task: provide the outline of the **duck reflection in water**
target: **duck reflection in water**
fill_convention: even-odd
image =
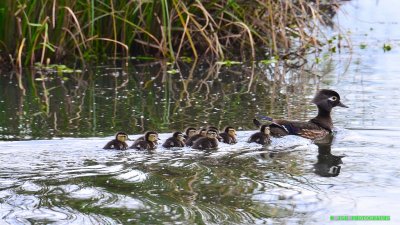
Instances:
[[[318,153],[317,157],[318,161],[314,165],[314,172],[318,175],[322,176],[323,177],[335,177],[339,175],[341,170],[341,166],[339,165],[343,164],[342,158],[345,156],[341,156],[333,155],[331,152],[331,148],[333,136],[332,134],[329,142],[322,143],[320,142],[315,143],[318,147]]]

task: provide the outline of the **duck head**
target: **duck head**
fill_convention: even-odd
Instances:
[[[184,141],[185,139],[182,133],[183,132],[174,132],[173,135],[173,137],[180,141]]]
[[[214,129],[208,129],[206,135],[208,138],[214,138],[216,139],[219,135],[218,136],[218,131]]]
[[[196,134],[197,130],[196,128],[192,127],[188,127],[187,129],[186,127],[185,133],[187,136],[188,137],[194,136]]]
[[[319,108],[329,112],[333,109],[332,108],[337,106],[342,107],[348,108],[349,107],[345,105],[340,101],[340,97],[339,94],[335,91],[327,89],[323,89],[319,90],[312,101],[312,103],[316,104],[318,107]]]
[[[198,130],[198,134],[203,135],[201,136],[206,136],[207,132],[207,129],[203,128],[202,128]]]
[[[115,139],[121,142],[125,142],[125,141],[129,140],[128,137],[128,135],[124,132],[120,132],[116,133]]]
[[[260,131],[261,132],[265,134],[266,135],[270,135],[270,130],[269,125],[265,124],[261,126]]]
[[[233,127],[229,126],[227,126],[226,128],[225,126],[224,132],[233,137],[236,137],[236,131]]]
[[[146,141],[157,142],[158,139],[159,141],[158,134],[159,133],[152,131],[148,131],[147,133],[146,131],[145,138]]]

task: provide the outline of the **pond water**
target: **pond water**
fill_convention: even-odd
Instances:
[[[21,82],[25,88],[25,96],[18,87],[18,80],[15,74],[0,75],[0,139],[0,224],[328,224],[364,224],[366,221],[330,221],[330,216],[352,215],[356,216],[381,215],[390,216],[390,221],[373,221],[372,224],[399,224],[400,176],[399,150],[400,126],[400,85],[399,22],[397,1],[353,0],[342,5],[336,20],[351,39],[351,48],[343,47],[329,59],[323,57],[322,62],[291,70],[260,63],[228,66],[203,62],[199,64],[183,63],[173,67],[163,62],[141,62],[118,67],[102,66],[71,74],[35,70],[24,71]],[[256,130],[251,121],[256,114],[269,115],[276,118],[293,118],[304,121],[316,114],[316,107],[309,103],[318,88],[330,88],[338,91],[348,108],[334,108],[335,138],[331,144],[318,146],[308,140],[294,136],[273,139],[270,147],[246,143],[247,138]],[[235,145],[220,144],[219,151],[205,152],[188,149],[166,150],[161,147],[153,154],[132,150],[114,151],[101,149],[118,130],[125,130],[133,140],[147,130],[158,130],[162,142],[175,130],[182,130],[187,126],[201,127],[206,125],[223,126],[228,125],[237,126],[239,143]],[[384,53],[383,44],[389,44],[393,49]]]

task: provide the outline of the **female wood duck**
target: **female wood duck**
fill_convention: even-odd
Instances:
[[[229,126],[228,126],[224,128],[224,132],[219,134],[219,135],[222,139],[222,142],[229,144],[236,144],[237,142],[236,135],[236,131],[233,127]]]
[[[188,140],[189,138],[197,134],[197,129],[193,127],[189,127],[185,129],[184,139]]]
[[[174,132],[172,137],[168,138],[164,143],[162,146],[165,148],[178,147],[184,147],[185,145],[184,138],[184,134],[183,136],[182,132]]]
[[[271,143],[270,136],[270,130],[269,125],[265,124],[261,126],[260,131],[251,135],[248,141],[250,143],[254,142],[263,145],[269,144]]]
[[[128,136],[125,132],[119,132],[115,134],[115,139],[108,142],[103,148],[104,149],[112,149],[121,150],[125,150],[128,148],[128,144],[127,146],[126,142],[128,139],[129,141]]]
[[[271,135],[275,137],[279,137],[287,135],[298,135],[312,140],[321,139],[332,132],[333,124],[331,116],[331,112],[334,107],[338,106],[348,108],[348,107],[341,102],[339,94],[335,91],[326,89],[321,89],[323,90],[319,90],[312,101],[318,108],[318,115],[312,119],[307,122],[292,121],[286,120],[274,119],[267,117],[266,119],[272,122],[269,126],[270,128]],[[257,126],[261,125],[258,120],[254,119],[253,121]]]
[[[218,147],[218,138],[217,140],[218,135],[218,131],[213,129],[208,129],[206,135],[206,137],[202,137],[197,140],[194,142],[192,147],[193,149],[208,150],[216,150]]]
[[[186,138],[185,145],[190,147],[191,146],[192,146],[194,142],[198,139],[202,137],[205,137],[206,135],[207,130],[204,128],[202,128],[198,130],[198,133],[192,136],[187,139]]]
[[[147,132],[146,132],[143,139],[140,138],[135,141],[130,148],[132,149],[143,150],[153,150],[157,148],[158,134],[158,133],[153,131],[149,131]]]

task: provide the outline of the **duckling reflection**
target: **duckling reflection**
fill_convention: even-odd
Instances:
[[[208,129],[206,135],[206,137],[202,137],[197,140],[194,142],[192,147],[193,149],[208,150],[216,150],[218,147],[218,141],[217,136],[218,138],[218,133],[216,130],[212,129]]]
[[[229,144],[236,144],[237,142],[236,135],[236,131],[233,127],[229,126],[227,126],[226,128],[225,126],[224,132],[219,134],[219,135],[222,139],[222,142]]]
[[[338,156],[331,154],[331,143],[327,144],[328,143],[321,144],[315,143],[318,147],[318,154],[317,158],[318,160],[316,164],[314,164],[314,172],[319,175],[323,177],[335,177],[339,175],[341,170],[341,168],[340,164],[343,164],[342,158],[345,156]]]
[[[135,141],[130,148],[132,149],[143,150],[155,150],[157,147],[158,133],[153,131],[149,131],[145,133],[144,138],[145,139],[141,139],[141,138]]]
[[[128,147],[127,143],[125,142],[130,139],[128,139],[128,135],[124,132],[119,132],[115,134],[115,139],[108,142],[103,148],[104,149],[111,149],[122,150],[126,150]]]
[[[166,140],[162,146],[165,148],[180,147],[184,147],[185,145],[184,140],[184,135],[180,132],[174,132],[172,137],[171,137]]]

